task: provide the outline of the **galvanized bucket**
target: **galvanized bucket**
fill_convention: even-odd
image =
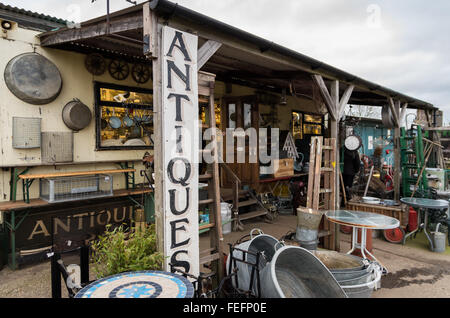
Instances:
[[[318,230],[323,214],[322,212],[313,209],[305,208],[297,208],[297,220],[296,239],[303,247],[308,249],[313,250],[317,249],[318,241]]]
[[[270,263],[261,271],[261,293],[263,298],[347,298],[346,294],[331,273],[321,261],[310,252],[304,248],[293,246],[286,246],[277,250]]]
[[[250,233],[250,240],[236,246],[237,249],[248,251],[253,253],[262,252],[263,254],[259,261],[258,267],[260,271],[265,267],[267,263],[271,261],[274,254],[275,254],[277,246],[282,243],[274,237],[264,234],[260,229],[253,229]],[[235,288],[239,287],[240,289],[247,290],[250,285],[252,266],[236,261],[238,285],[236,287],[236,281],[232,278],[232,283]],[[249,254],[236,250],[233,253],[233,258],[256,264],[256,256]],[[229,273],[230,267],[230,255],[227,256],[227,273]],[[257,278],[255,276],[254,286]],[[259,234],[254,235],[255,231]]]

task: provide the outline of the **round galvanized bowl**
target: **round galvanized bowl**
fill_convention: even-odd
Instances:
[[[75,99],[70,102],[66,104],[63,110],[62,115],[63,120],[67,127],[75,131],[79,131],[87,127],[92,119],[92,115],[89,107],[84,104],[80,101]]]
[[[273,257],[271,262],[265,267],[261,273],[261,287],[262,297],[267,298],[346,298],[347,296],[341,287],[331,273],[321,261],[310,252],[304,248],[293,246],[286,246],[279,249]]]

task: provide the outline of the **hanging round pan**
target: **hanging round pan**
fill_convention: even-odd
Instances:
[[[115,116],[115,111],[113,108],[113,115],[109,120],[109,126],[110,124],[111,128],[116,129],[120,128],[122,126],[122,122],[119,117]]]
[[[67,127],[75,131],[79,131],[87,127],[92,119],[92,115],[89,107],[82,103],[79,99],[76,98],[66,104],[63,110],[62,115],[63,120]]]

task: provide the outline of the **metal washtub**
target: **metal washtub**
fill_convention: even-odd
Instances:
[[[310,252],[304,248],[293,246],[285,246],[278,249],[274,256],[261,273],[261,289],[262,297],[267,298],[346,298],[347,296],[341,287],[331,273],[321,261]]]
[[[269,235],[264,234],[260,229],[253,229],[250,233],[250,240],[236,246],[236,248],[254,253],[262,252],[264,256],[260,258],[258,267],[261,271],[272,258],[276,251],[276,245],[280,244],[279,240]],[[252,266],[238,261],[236,263],[238,282],[238,287],[233,278],[232,282],[233,286],[245,289],[247,289],[250,285],[250,281]],[[256,262],[255,256],[251,254],[241,252],[236,249],[233,253],[233,258],[243,260],[252,263]],[[227,260],[227,273],[229,272],[230,262],[230,258],[228,255]],[[255,237],[254,232],[259,232]],[[253,286],[256,287],[255,281]]]
[[[370,298],[374,289],[377,289],[381,278],[382,269],[380,265],[375,262],[372,262],[353,255],[344,254],[331,251],[314,251],[314,253],[327,267],[336,279],[349,298]]]

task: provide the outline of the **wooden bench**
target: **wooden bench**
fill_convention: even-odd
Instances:
[[[29,189],[32,184],[34,180],[44,178],[70,177],[71,176],[84,176],[102,174],[111,174],[124,173],[128,181],[128,174],[133,173],[134,174],[136,170],[133,168],[129,168],[127,169],[122,169],[100,170],[72,172],[49,173],[45,174],[22,174],[17,177],[22,180],[23,196],[24,202],[30,203],[29,194]],[[128,182],[127,183],[127,189],[128,187]]]

